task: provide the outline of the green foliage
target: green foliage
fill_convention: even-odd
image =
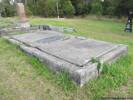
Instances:
[[[11,27],[13,25],[13,21],[9,20],[11,19],[5,18],[7,19],[0,18],[0,28]]]
[[[89,3],[85,3],[83,9],[83,14],[85,15],[90,13],[91,9],[91,4]]]
[[[33,15],[32,11],[28,8],[30,7],[27,7],[26,10],[26,15],[31,16]]]
[[[88,3],[83,0],[71,0],[73,7],[74,5],[75,11],[75,15],[81,15],[88,14],[89,11],[90,13],[90,3]]]
[[[101,96],[104,96],[106,90],[107,91],[111,89],[114,89],[118,87],[127,83],[129,76],[128,76],[131,71],[128,72],[128,71],[130,68],[130,66],[129,66],[131,63],[130,57],[127,56],[122,58],[114,64],[110,65],[106,64],[103,65],[103,69],[101,74],[98,79],[91,81],[90,84],[89,83],[86,87],[91,90],[93,100],[99,100]],[[87,90],[86,92],[88,92]]]
[[[59,86],[63,87],[63,88],[66,93],[70,91],[72,91],[76,89],[76,85],[74,84],[73,83],[70,78],[68,73],[64,71],[62,71],[58,74],[57,79],[57,81],[55,82],[57,82]]]
[[[30,1],[28,2],[28,6],[30,10],[31,11],[32,11],[34,15],[44,16],[45,17],[56,16],[57,15],[56,12],[56,1],[54,0],[39,0],[35,1],[33,2],[34,1]]]
[[[81,15],[83,11],[83,6],[85,6],[81,3],[78,3],[76,7],[77,9],[77,14],[80,15]]]
[[[28,15],[34,15],[48,17],[54,17],[58,15],[57,10],[57,1],[58,3],[59,9],[59,13],[61,17],[67,16],[65,17],[70,17],[74,15],[86,15],[91,13],[99,16],[100,15],[118,16],[121,17],[119,16],[127,15],[128,12],[132,10],[133,12],[133,0],[104,0],[104,2],[101,2],[101,0],[22,0],[22,3],[23,1],[26,7],[26,10]],[[14,16],[16,14],[15,5],[10,5],[9,0],[3,0],[1,4],[0,2],[0,11],[2,14],[2,16]]]
[[[103,8],[104,8],[103,15],[114,15],[115,10],[117,6],[116,4],[118,3],[114,2],[114,0],[106,0],[103,2]],[[115,3],[116,3],[116,4]]]
[[[108,7],[107,9],[107,13],[106,11],[107,15],[112,15],[113,16],[114,15],[115,7]]]
[[[56,1],[52,0],[47,0],[44,8],[45,8],[45,11],[43,11],[47,13],[44,13],[48,15],[46,16],[56,16],[57,15],[56,12],[57,12],[56,9]]]
[[[129,11],[133,11],[133,0],[120,0],[120,1],[117,6],[115,11],[115,15],[119,16],[126,15],[127,15],[127,14]]]
[[[65,0],[62,6],[62,7],[64,14],[64,15],[69,16],[70,16],[74,15],[75,11],[75,10],[70,0]]]
[[[104,10],[104,14],[107,15],[115,15],[119,16],[119,17],[123,15],[127,15],[128,12],[132,10],[133,12],[133,5],[132,7],[133,3],[133,0],[105,0],[105,2],[103,4]]]
[[[98,0],[94,0],[91,5],[91,12],[92,14],[101,15],[103,14],[103,7],[100,1]]]
[[[92,58],[91,61],[92,63],[96,63],[97,65],[97,69],[99,75],[100,73],[100,71],[102,67],[102,65],[99,59],[95,58]]]
[[[57,0],[37,0],[36,2],[28,1],[28,6],[30,10],[31,11],[32,11],[34,15],[38,15],[42,16],[47,17],[57,16]],[[64,0],[66,1],[60,0],[58,0],[58,3],[60,16],[65,16],[63,15],[67,16],[71,16],[74,15],[75,11],[75,10],[70,0]]]
[[[7,0],[3,0],[0,4],[1,8],[0,6],[0,11],[2,16],[7,17],[7,16],[10,17],[15,15],[15,11],[16,11],[13,5],[10,5],[9,1]]]

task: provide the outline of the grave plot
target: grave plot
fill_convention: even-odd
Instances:
[[[66,35],[58,32],[52,31],[42,31],[44,32],[39,31],[41,32],[28,33],[19,35],[9,36],[8,39],[11,42],[20,45],[20,48],[25,51],[25,52],[38,58],[43,62],[48,65],[49,68],[55,72],[65,71],[69,73],[70,78],[76,83],[81,86],[82,86],[91,79],[98,76],[99,71],[97,67],[97,63],[93,63],[92,60],[93,59],[100,59],[98,60],[102,63],[109,63],[115,60],[121,56],[126,54],[127,52],[127,46],[120,44],[114,44],[102,41],[95,40],[91,39],[87,39],[82,37],[78,37],[70,35]]]

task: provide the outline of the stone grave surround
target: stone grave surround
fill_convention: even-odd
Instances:
[[[27,33],[25,34],[17,35],[6,37],[10,42],[15,44],[19,45],[21,49],[30,55],[37,57],[39,60],[48,65],[48,68],[57,73],[63,70],[64,71],[68,72],[69,75],[72,80],[77,84],[81,86],[82,86],[90,80],[98,76],[99,72],[97,68],[97,63],[93,63],[92,60],[92,58],[96,58],[100,60],[101,63],[110,63],[113,61],[114,61],[121,56],[127,54],[127,47],[126,45],[118,44],[113,44],[108,42],[100,41],[92,39],[87,39],[83,37],[78,37],[70,35],[66,35],[58,32],[52,31],[41,31],[39,32]]]
[[[59,26],[45,25],[31,25],[30,30],[41,30],[41,31],[45,30],[43,31],[48,30],[60,32],[64,32],[62,33],[67,32],[71,32],[69,33],[73,32],[77,32],[76,31],[74,28],[64,27]]]
[[[21,28],[29,28],[30,26],[30,25],[27,18],[25,13],[25,9],[23,3],[17,3],[16,6],[18,15],[20,19],[20,23],[19,21],[18,26]]]

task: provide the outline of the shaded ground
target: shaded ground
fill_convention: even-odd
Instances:
[[[6,41],[4,39],[0,38],[0,100],[36,100],[64,100],[62,99],[69,100],[79,100],[98,99],[102,96],[132,96],[133,94],[133,83],[132,79],[133,75],[132,71],[133,69],[133,33],[127,33],[123,32],[123,29],[125,24],[110,21],[106,21],[75,19],[55,20],[57,19],[45,19],[38,18],[34,19],[30,19],[31,23],[34,24],[47,24],[61,26],[72,27],[74,28],[78,31],[70,34],[77,35],[79,35],[100,40],[108,41],[116,43],[120,43],[125,44],[129,46],[129,49],[128,56],[121,59],[119,61],[112,65],[104,68],[104,70],[102,74],[98,79],[94,80],[86,85],[82,88],[76,87],[67,79],[67,76],[60,74],[62,75],[55,75],[47,69],[45,65],[41,64],[38,60],[32,57],[27,56],[26,54],[19,50],[19,48],[13,45],[12,45]]]

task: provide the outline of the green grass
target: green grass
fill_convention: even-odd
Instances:
[[[71,83],[70,79],[67,78],[67,74],[63,73],[59,73],[61,74],[55,76],[49,69],[47,69],[46,65],[42,64],[39,60],[33,57],[30,57],[20,50],[18,46],[10,44],[10,43],[3,39],[0,39],[0,69],[1,67],[0,74],[0,99],[5,100],[15,100],[23,100],[27,99],[29,100],[31,98],[36,100],[36,98],[40,100],[44,99],[48,99],[51,100],[51,98],[55,98],[55,100],[66,98],[65,95],[68,91],[68,89],[72,88],[72,91],[75,87],[74,84]],[[62,87],[59,86],[62,85]],[[61,95],[60,97],[58,96]]]
[[[0,28],[2,28],[9,27],[13,25],[13,20],[10,20],[10,18],[5,18],[7,19],[1,18],[0,19]]]
[[[53,74],[52,72],[47,69],[46,65],[42,64],[39,60],[33,57],[29,57],[24,53],[16,46],[9,43],[3,39],[0,39],[0,95],[0,99],[18,99],[23,100],[29,98],[27,99],[40,100],[64,100],[62,99],[68,100],[72,100],[74,99],[79,100],[98,99],[102,96],[133,96],[133,88],[131,88],[133,83],[133,72],[132,74],[133,66],[133,40],[133,33],[127,33],[123,32],[125,25],[124,23],[120,23],[106,20],[102,20],[80,19],[65,19],[60,20],[54,19],[32,18],[31,17],[30,22],[33,24],[46,24],[60,26],[71,27],[75,28],[77,32],[72,33],[68,33],[70,34],[84,36],[90,38],[107,41],[115,43],[119,43],[127,45],[128,45],[129,48],[128,55],[129,56],[123,57],[116,62],[111,65],[104,65],[102,74],[101,74],[99,78],[95,79],[88,83],[83,87],[81,88],[77,87],[72,83],[68,77],[67,73],[62,72],[58,75]],[[126,91],[121,95],[121,90],[122,90]]]

